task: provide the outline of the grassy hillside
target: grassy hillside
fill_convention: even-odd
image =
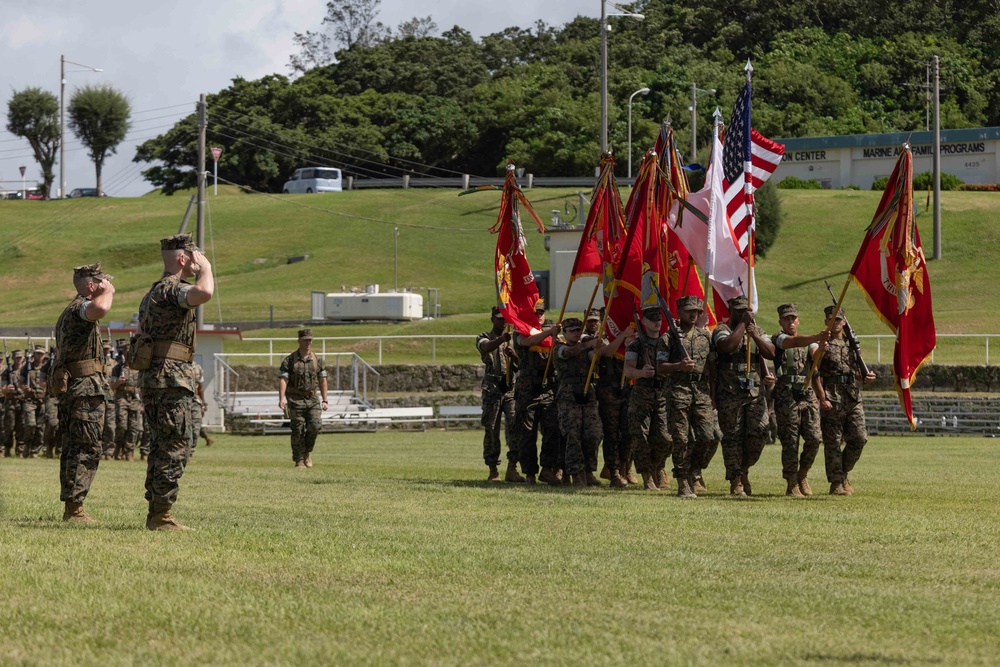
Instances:
[[[486,230],[495,222],[499,192],[487,192],[459,198],[455,190],[357,191],[322,197],[304,195],[273,198],[221,188],[219,197],[209,197],[208,216],[213,241],[208,248],[218,274],[218,300],[207,306],[208,321],[223,320],[266,319],[272,303],[276,319],[307,319],[310,289],[333,291],[343,286],[393,285],[393,231],[399,226],[399,285],[417,290],[439,287],[443,314],[478,314],[443,323],[362,329],[372,333],[474,333],[485,327],[483,314],[493,301],[492,260],[495,237]],[[0,201],[0,286],[4,293],[0,313],[4,324],[52,324],[71,295],[70,267],[100,259],[116,277],[117,295],[112,320],[129,319],[141,295],[160,274],[157,239],[177,231],[188,197],[151,195],[139,198],[38,202]],[[786,301],[799,302],[805,329],[819,328],[828,297],[821,280],[828,278],[839,290],[879,198],[876,192],[840,191],[783,191],[785,219],[779,239],[767,258],[759,262],[758,283],[762,295],[761,322],[771,331],[776,326],[775,306]],[[943,199],[944,257],[930,266],[938,332],[994,333],[1000,320],[986,305],[996,302],[1000,289],[987,273],[1000,256],[1000,232],[995,223],[1000,197],[991,193],[944,192]],[[850,290],[846,308],[860,333],[887,333],[867,309],[857,288]],[[576,198],[573,190],[534,190],[527,192],[541,214]],[[542,236],[529,230],[529,260],[534,268],[548,268]],[[917,218],[930,255],[931,225],[929,214]],[[288,265],[287,257],[308,253],[308,261]]]

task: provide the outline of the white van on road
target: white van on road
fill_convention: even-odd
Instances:
[[[331,192],[342,192],[342,178],[340,169],[327,167],[298,168],[283,186],[283,193],[288,194]]]

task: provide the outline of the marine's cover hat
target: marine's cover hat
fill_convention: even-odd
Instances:
[[[193,251],[197,249],[191,234],[179,234],[163,238],[160,242],[161,246],[161,250],[182,250]]]
[[[783,304],[777,307],[777,312],[780,320],[781,319],[788,316],[798,316],[797,305],[793,303]]]
[[[592,320],[600,321],[601,318],[599,310],[595,309],[590,309],[586,315],[586,321],[594,321]]]
[[[301,339],[306,339],[313,340],[313,334],[311,328],[306,328],[298,330],[298,339],[303,340]]]
[[[825,308],[824,311],[826,318],[830,318],[834,312],[836,305],[830,305]],[[841,309],[838,316],[839,319],[846,319],[845,310]]]
[[[583,329],[583,323],[580,319],[575,317],[563,319],[562,325],[562,329],[565,331],[576,329]]]
[[[738,296],[728,299],[727,305],[730,312],[737,310],[748,310],[748,299],[744,296]]]
[[[98,282],[104,279],[113,280],[113,276],[108,275],[102,271],[101,263],[99,262],[93,264],[74,267],[74,279],[81,278],[89,278]]]
[[[704,306],[704,302],[699,298],[693,295],[689,295],[677,299],[676,304],[678,312],[692,310],[703,310]]]

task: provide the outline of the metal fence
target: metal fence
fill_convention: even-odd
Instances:
[[[950,345],[957,343],[968,343],[971,347],[982,349],[982,355],[979,363],[990,366],[990,338],[999,338],[1000,334],[938,334],[937,335],[939,350],[944,342]],[[876,353],[875,363],[892,363],[895,340],[895,335],[857,335],[860,340],[874,340]],[[936,350],[931,352],[930,363],[935,363]],[[886,357],[883,361],[883,344],[885,343]],[[862,347],[867,350],[869,347],[862,342]]]
[[[336,353],[328,350],[328,346],[333,348],[338,344],[345,344],[357,342],[375,343],[373,364],[382,365],[385,349],[390,341],[428,341],[430,345],[430,363],[437,363],[438,341],[455,340],[475,341],[477,335],[459,334],[450,335],[424,335],[350,336],[313,338],[313,350],[323,356]],[[244,337],[242,341],[253,343],[267,343],[268,352],[244,353],[240,356],[254,356],[260,358],[267,358],[267,365],[278,365],[282,359],[297,347],[298,338],[262,338]],[[274,343],[278,343],[276,352]],[[471,345],[470,350],[474,349]]]
[[[328,377],[328,388],[332,391],[351,391],[367,405],[377,397],[380,373],[356,353],[323,352],[318,354],[325,360]],[[216,373],[216,397],[220,404],[231,407],[236,393],[240,391],[240,374],[232,367],[256,361],[262,355],[253,353],[215,353]],[[280,351],[279,356],[283,358],[289,353]]]

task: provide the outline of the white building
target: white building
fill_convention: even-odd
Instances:
[[[784,159],[772,177],[773,182],[778,183],[788,175],[804,180],[816,180],[825,188],[836,189],[850,185],[870,190],[873,180],[891,175],[901,145],[909,138],[914,159],[913,166],[914,175],[932,169],[933,133],[927,131],[782,139],[775,140],[786,146]],[[1000,127],[941,130],[941,173],[954,175],[966,183],[1000,183]]]

